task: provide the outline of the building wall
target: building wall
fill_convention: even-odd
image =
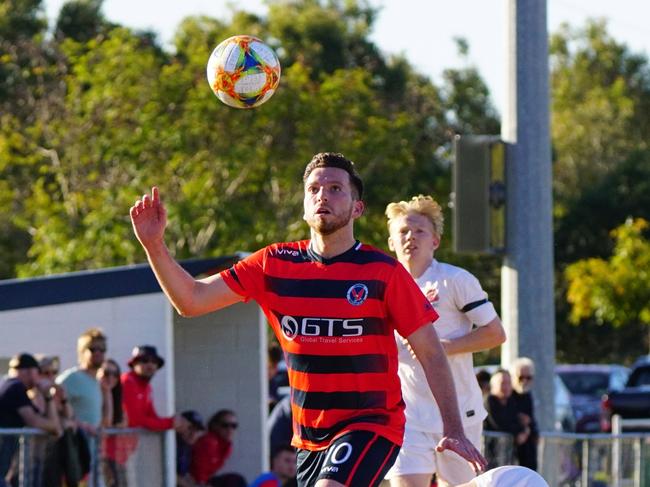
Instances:
[[[162,293],[152,293],[6,310],[0,310],[0,376],[6,372],[6,364],[11,356],[21,352],[42,353],[60,356],[62,370],[77,364],[76,338],[89,327],[96,326],[103,329],[108,338],[108,357],[116,359],[124,372],[133,347],[142,344],[154,345],[167,362],[152,381],[156,409],[161,416],[196,408],[206,419],[220,408],[232,409],[238,414],[240,426],[237,430],[233,456],[224,468],[243,474],[250,481],[266,468],[268,455],[266,420],[267,375],[266,370],[266,324],[257,304],[240,304],[200,318],[184,319],[175,313]],[[174,469],[173,457],[167,456],[167,468]]]
[[[76,344],[78,336],[90,327],[101,327],[108,339],[107,358],[114,358],[124,371],[128,369],[127,362],[134,346],[148,343],[157,347],[161,356],[165,354],[171,334],[171,328],[168,302],[162,293],[141,295],[61,304],[4,311],[0,311],[0,357],[6,359],[17,353],[28,352],[34,354],[41,353],[60,356],[62,371],[77,364]],[[170,369],[164,366],[151,383],[155,392],[155,404],[160,415],[172,413],[173,391],[169,385],[168,375]]]
[[[200,412],[207,422],[211,415],[221,409],[231,409],[237,414],[239,425],[235,438],[233,455],[224,467],[223,472],[231,471],[241,473],[250,482],[265,469],[268,455],[268,444],[266,428],[266,397],[268,384],[266,370],[266,323],[257,304],[250,303],[236,305],[205,316],[187,319],[174,314],[174,332],[176,403],[178,410],[194,409]]]

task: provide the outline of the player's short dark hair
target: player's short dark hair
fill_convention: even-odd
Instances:
[[[355,192],[354,196],[359,200],[361,200],[363,195],[363,182],[356,170],[353,162],[340,153],[326,152],[315,154],[304,170],[303,181],[306,181],[315,168],[332,167],[342,169],[348,173],[352,187]]]

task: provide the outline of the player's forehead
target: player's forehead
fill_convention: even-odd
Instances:
[[[395,218],[391,221],[391,227],[399,229],[402,228],[424,228],[433,231],[433,225],[431,221],[427,216],[423,214],[418,212],[411,211],[407,213],[399,216]]]
[[[331,167],[321,167],[313,170],[305,181],[305,187],[316,185],[330,185],[335,184],[342,185],[349,188],[350,186],[350,178],[348,173],[343,169]]]

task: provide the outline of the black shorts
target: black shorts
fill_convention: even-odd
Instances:
[[[297,479],[299,487],[313,487],[319,479],[331,479],[349,487],[373,487],[378,486],[394,462],[399,452],[400,447],[387,439],[373,432],[359,430],[347,433],[333,441],[326,450],[320,451],[299,450],[297,460]]]

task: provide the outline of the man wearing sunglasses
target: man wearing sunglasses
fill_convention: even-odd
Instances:
[[[238,424],[237,416],[233,410],[223,409],[214,413],[208,421],[206,433],[197,440],[192,449],[192,459],[190,469],[193,480],[200,485],[211,485],[218,484],[220,479],[224,483],[226,478],[217,476],[227,459],[231,456],[233,442]],[[238,477],[237,473],[230,476]],[[225,485],[238,485],[225,483]]]
[[[150,382],[160,368],[164,366],[165,360],[158,355],[156,347],[149,345],[142,345],[134,348],[128,364],[131,370],[123,374],[121,378],[123,393],[123,407],[128,420],[128,427],[139,427],[154,431],[161,431],[173,429],[182,434],[189,428],[190,424],[186,418],[180,415],[165,417],[160,417],[156,412],[153,401],[153,391]]]
[[[78,366],[65,370],[56,379],[56,383],[63,387],[78,425],[87,433],[94,434],[101,423],[102,417],[102,405],[103,397],[101,388],[96,376],[105,358],[107,343],[106,337],[99,328],[89,328],[77,340]]]

